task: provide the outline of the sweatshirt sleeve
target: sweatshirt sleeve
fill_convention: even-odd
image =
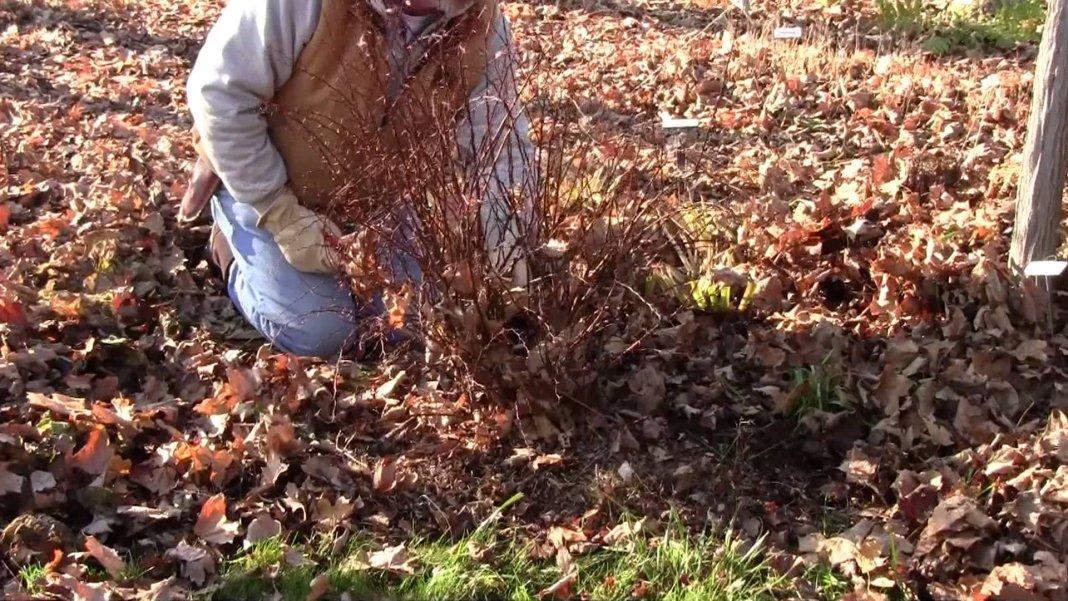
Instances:
[[[192,70],[187,86],[188,103],[205,154],[226,187],[236,200],[254,205],[273,198],[288,180],[283,159],[270,140],[262,107],[291,76],[297,58],[316,30],[322,0],[231,0],[209,33]]]
[[[457,130],[457,139],[461,157],[475,172],[470,175],[480,178],[478,189],[486,191],[480,206],[481,219],[485,232],[487,251],[492,254],[511,251],[519,237],[529,230],[531,214],[529,203],[537,180],[535,169],[535,150],[530,139],[530,125],[518,95],[516,76],[516,55],[509,24],[502,13],[494,25],[489,44],[486,72],[470,96],[467,108]],[[493,260],[507,262],[517,257],[498,257]]]

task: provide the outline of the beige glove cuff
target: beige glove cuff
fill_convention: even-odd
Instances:
[[[294,267],[301,271],[313,273],[334,273],[338,271],[339,259],[335,250],[327,241],[327,231],[336,239],[341,239],[340,229],[327,219],[300,205],[295,194],[286,186],[269,203],[265,203],[266,208],[260,215],[257,226],[271,233],[287,261]]]
[[[298,199],[289,187],[285,186],[274,195],[251,205],[259,217],[257,226],[274,234],[287,224],[285,222],[294,207],[300,206]]]

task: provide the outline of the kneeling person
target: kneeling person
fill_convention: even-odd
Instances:
[[[178,218],[192,221],[209,202],[214,220],[210,253],[227,281],[228,293],[239,312],[265,337],[287,353],[325,358],[339,353],[355,341],[359,320],[382,311],[381,301],[354,298],[340,276],[333,244],[344,233],[318,212],[339,186],[333,174],[370,167],[367,156],[347,156],[353,130],[383,138],[361,148],[384,148],[397,137],[389,122],[392,111],[406,103],[438,103],[425,113],[453,120],[460,158],[470,163],[484,183],[481,215],[490,257],[511,257],[518,232],[515,215],[505,206],[504,194],[522,184],[532,152],[526,119],[517,100],[514,54],[509,26],[493,0],[231,0],[210,32],[188,80],[188,95],[200,157]],[[321,126],[309,135],[307,122],[346,123],[346,127]],[[492,161],[479,161],[475,155],[486,152],[487,140],[494,148]],[[521,273],[526,267],[512,261],[508,265]],[[424,123],[415,127],[438,128],[441,123]]]

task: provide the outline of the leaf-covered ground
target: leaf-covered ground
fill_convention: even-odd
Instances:
[[[686,223],[703,242],[682,252],[696,264],[693,309],[619,357],[630,372],[611,388],[612,403],[518,421],[509,407],[441,396],[390,368],[294,360],[275,353],[242,324],[204,262],[205,227],[180,230],[173,219],[192,157],[183,81],[220,3],[212,1],[5,1],[0,4],[0,457],[0,578],[7,596],[33,593],[61,598],[179,594],[215,583],[225,560],[251,542],[279,535],[293,545],[278,561],[300,565],[301,542],[369,537],[379,545],[367,570],[404,571],[397,546],[412,538],[467,534],[518,492],[524,495],[502,518],[502,527],[536,555],[555,557],[564,573],[570,558],[612,546],[628,516],[663,518],[671,507],[695,530],[734,527],[751,541],[766,535],[766,563],[794,583],[790,596],[820,596],[804,576],[815,566],[831,566],[859,599],[1064,599],[1068,540],[1068,428],[1063,324],[1040,291],[1016,289],[1004,266],[1015,176],[1029,105],[1033,46],[998,52],[970,48],[935,59],[904,38],[877,29],[874,7],[864,3],[755,3],[748,17],[726,3],[575,1],[507,4],[523,51],[549,60],[535,87],[599,133],[671,150],[671,176],[684,183],[694,207]],[[702,119],[701,131],[669,135],[659,130],[660,113]],[[718,297],[716,282],[752,282],[742,311]],[[802,24],[801,40],[776,41],[773,28]],[[629,594],[658,598],[654,585],[634,585]]]

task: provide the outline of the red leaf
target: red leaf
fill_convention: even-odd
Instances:
[[[19,327],[25,327],[29,324],[24,311],[20,303],[12,299],[0,297],[0,322]]]
[[[85,445],[71,457],[70,465],[84,472],[94,475],[104,474],[114,454],[107,432],[102,428],[98,428],[91,433]]]
[[[202,507],[194,528],[194,533],[206,542],[214,544],[223,544],[230,543],[236,536],[238,528],[238,523],[226,520],[226,500],[224,495],[218,494],[208,499]]]

